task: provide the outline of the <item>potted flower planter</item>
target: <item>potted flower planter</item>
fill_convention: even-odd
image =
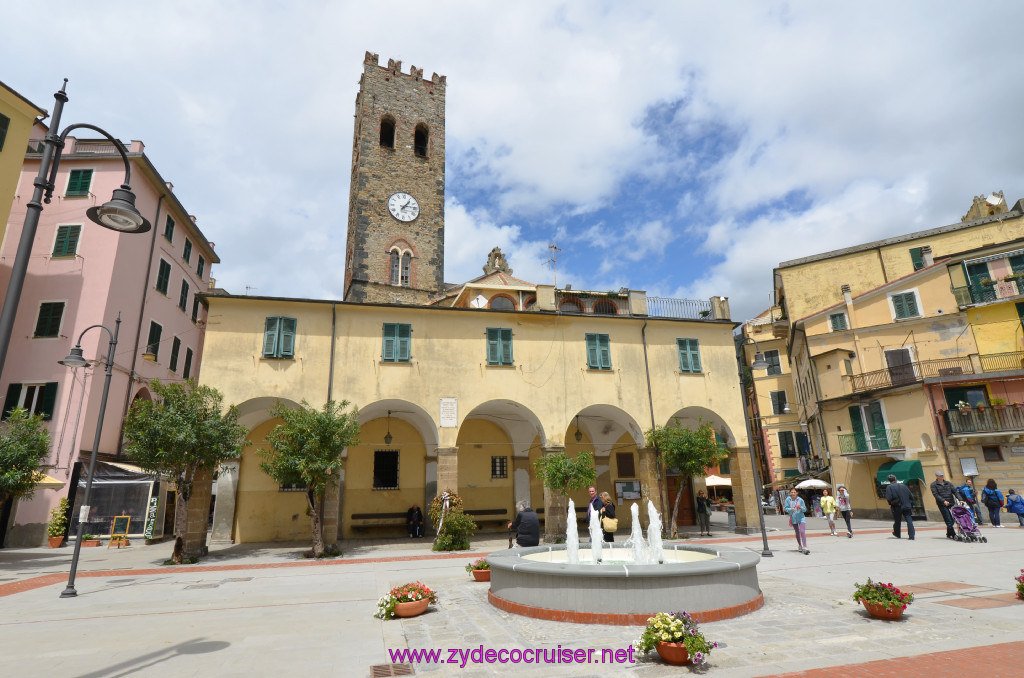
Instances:
[[[489,582],[491,579],[491,569],[486,569],[476,570],[476,569],[471,571],[474,578],[476,582]]]
[[[872,617],[879,619],[894,621],[898,620],[902,617],[904,610],[902,605],[891,606],[888,608],[884,605],[863,600],[861,601],[865,608]]]
[[[427,608],[430,602],[426,597],[420,600],[408,602],[400,602],[395,605],[395,615],[399,617],[413,617],[423,613]]]
[[[83,537],[82,546],[85,547],[99,547],[101,543],[100,539],[91,535],[87,535]]]
[[[658,642],[655,647],[657,652],[663,661],[671,665],[680,666],[686,665],[689,661],[689,654],[684,643],[662,642]]]
[[[64,536],[48,536],[48,542],[49,548],[59,548],[63,542]]]

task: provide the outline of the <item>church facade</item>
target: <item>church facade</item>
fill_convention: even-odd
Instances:
[[[504,529],[519,500],[526,500],[544,516],[562,509],[536,478],[533,463],[546,453],[595,451],[599,491],[608,491],[622,507],[620,531],[629,531],[629,504],[638,501],[645,527],[648,499],[661,510],[671,479],[644,441],[644,432],[657,424],[710,422],[729,449],[739,524],[757,522],[753,488],[742,488],[737,479],[750,470],[733,331],[726,298],[695,301],[650,298],[642,291],[590,292],[519,280],[501,250],[482,248],[483,276],[458,285],[444,283],[444,76],[424,79],[420,68],[403,73],[399,61],[383,66],[368,52],[357,98],[344,298],[329,300],[210,294],[202,383],[219,388],[227,402],[238,404],[252,444],[219,475],[213,539],[237,541],[306,540],[309,530],[303,493],[279,485],[259,469],[268,434],[278,422],[268,412],[275,403],[321,405],[328,400],[347,401],[359,409],[360,442],[346,450],[344,471],[325,502],[324,535],[328,544],[348,537],[404,534],[404,512],[414,504],[424,506],[443,489],[456,490],[480,527]],[[692,495],[703,486],[685,479],[680,523],[694,523]],[[582,512],[586,509],[586,489],[572,495]]]

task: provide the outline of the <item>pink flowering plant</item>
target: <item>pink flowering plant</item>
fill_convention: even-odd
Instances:
[[[664,642],[684,644],[693,664],[698,666],[706,663],[711,650],[718,647],[716,642],[708,641],[699,630],[697,622],[686,612],[667,613],[661,612],[647,620],[647,624],[642,634],[634,645],[641,654],[646,653],[655,648],[656,644]]]
[[[1020,575],[1014,578],[1016,585],[1017,595],[1016,593],[1018,599],[1024,600],[1024,569],[1022,569]]]
[[[489,570],[491,569],[489,564],[485,558],[481,558],[477,560],[470,562],[465,568],[467,572],[471,572],[475,570]]]
[[[394,610],[398,603],[419,601],[426,598],[434,605],[438,600],[437,593],[425,585],[417,581],[394,587],[390,592],[379,599],[376,612],[374,616],[380,619],[385,620],[395,616]]]
[[[870,603],[882,605],[890,612],[896,609],[905,610],[914,600],[913,594],[903,592],[891,583],[873,582],[869,577],[865,584],[855,583],[855,592],[852,599],[858,602],[865,601]]]

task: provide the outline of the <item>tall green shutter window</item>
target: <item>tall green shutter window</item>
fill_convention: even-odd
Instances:
[[[175,221],[168,215],[165,222],[164,236],[169,242],[173,242],[173,238],[175,226]]]
[[[76,255],[81,229],[81,225],[64,225],[58,227],[52,257],[72,257]]]
[[[677,338],[677,347],[680,370],[683,373],[698,373],[702,372],[699,349],[699,344],[697,339],[687,339]]]
[[[916,247],[909,250],[914,270],[919,270],[924,268],[924,261],[921,247]]]
[[[192,252],[192,244],[190,240],[186,239],[184,245],[182,257],[185,263],[190,263],[191,256]]]
[[[183,280],[180,291],[179,300],[178,306],[181,311],[185,312],[187,308],[188,295],[190,290],[190,284],[185,280]]]
[[[837,313],[829,315],[829,320],[832,331],[840,331],[848,329],[846,314],[844,313]]]
[[[147,342],[147,351],[145,352],[152,354],[156,358],[158,358],[162,331],[162,326],[154,321],[151,321]]]
[[[513,365],[512,336],[512,330],[505,328],[487,328],[487,361],[489,365]]]
[[[283,317],[267,317],[265,323],[265,332],[263,346],[263,358],[294,358],[296,328],[297,322],[295,318]]]
[[[27,384],[11,383],[9,387],[4,404],[2,419],[8,419],[12,410],[18,407],[24,408],[31,414],[42,415],[44,420],[51,420],[55,406],[58,382],[46,382],[48,383]]]
[[[158,266],[158,272],[156,282],[156,290],[162,294],[167,295],[169,287],[169,283],[171,272],[171,267],[169,262],[161,259]]]
[[[202,279],[205,269],[205,260],[203,256],[199,256],[197,263],[197,275]]]
[[[58,337],[59,333],[63,311],[65,306],[64,302],[45,302],[40,305],[34,337]]]
[[[915,294],[912,292],[905,292],[907,293],[895,294],[891,297],[896,318],[899,319],[911,318],[920,316]]]
[[[186,348],[186,351],[182,375],[184,379],[188,379],[191,375],[191,369],[193,358],[193,350],[190,348]]]
[[[169,363],[169,369],[173,372],[177,371],[177,366],[181,343],[180,339],[174,336]]]
[[[779,444],[782,458],[797,457],[796,446],[794,440],[793,431],[779,431],[778,436]]]
[[[90,187],[93,170],[88,169],[84,170],[71,170],[66,192],[66,197],[79,197],[88,196]]]
[[[194,296],[193,301],[191,319],[193,323],[197,322],[199,314],[200,301],[198,296]]]
[[[383,327],[382,362],[409,362],[411,358],[411,324],[385,323]]]
[[[764,351],[764,358],[768,365],[766,372],[767,375],[781,375],[782,373],[780,354],[780,350],[773,349]]]
[[[783,414],[787,404],[786,391],[771,391],[769,393],[772,405],[772,410],[774,415],[779,415]]]
[[[3,149],[6,137],[7,131],[9,127],[10,119],[6,116],[0,113],[0,151],[4,150]]]
[[[609,334],[586,334],[587,365],[589,369],[611,370],[610,347]]]

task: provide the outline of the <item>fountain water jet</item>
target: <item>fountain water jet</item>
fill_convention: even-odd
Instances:
[[[634,502],[631,506],[632,525],[630,537],[625,544],[632,547],[633,551],[633,562],[636,564],[648,564],[647,548],[643,538],[643,531],[640,522],[638,505]]]
[[[597,564],[601,562],[602,558],[602,553],[603,535],[600,522],[600,517],[598,511],[590,511],[589,529],[591,554],[593,563]]]
[[[664,563],[664,557],[662,539],[662,526],[661,519],[652,501],[648,501],[649,523],[647,532],[648,540],[648,546],[649,562]]]
[[[579,560],[578,556],[579,542],[578,529],[574,503],[572,499],[569,499],[568,503],[566,537],[566,548],[567,562],[570,564],[578,564]]]

